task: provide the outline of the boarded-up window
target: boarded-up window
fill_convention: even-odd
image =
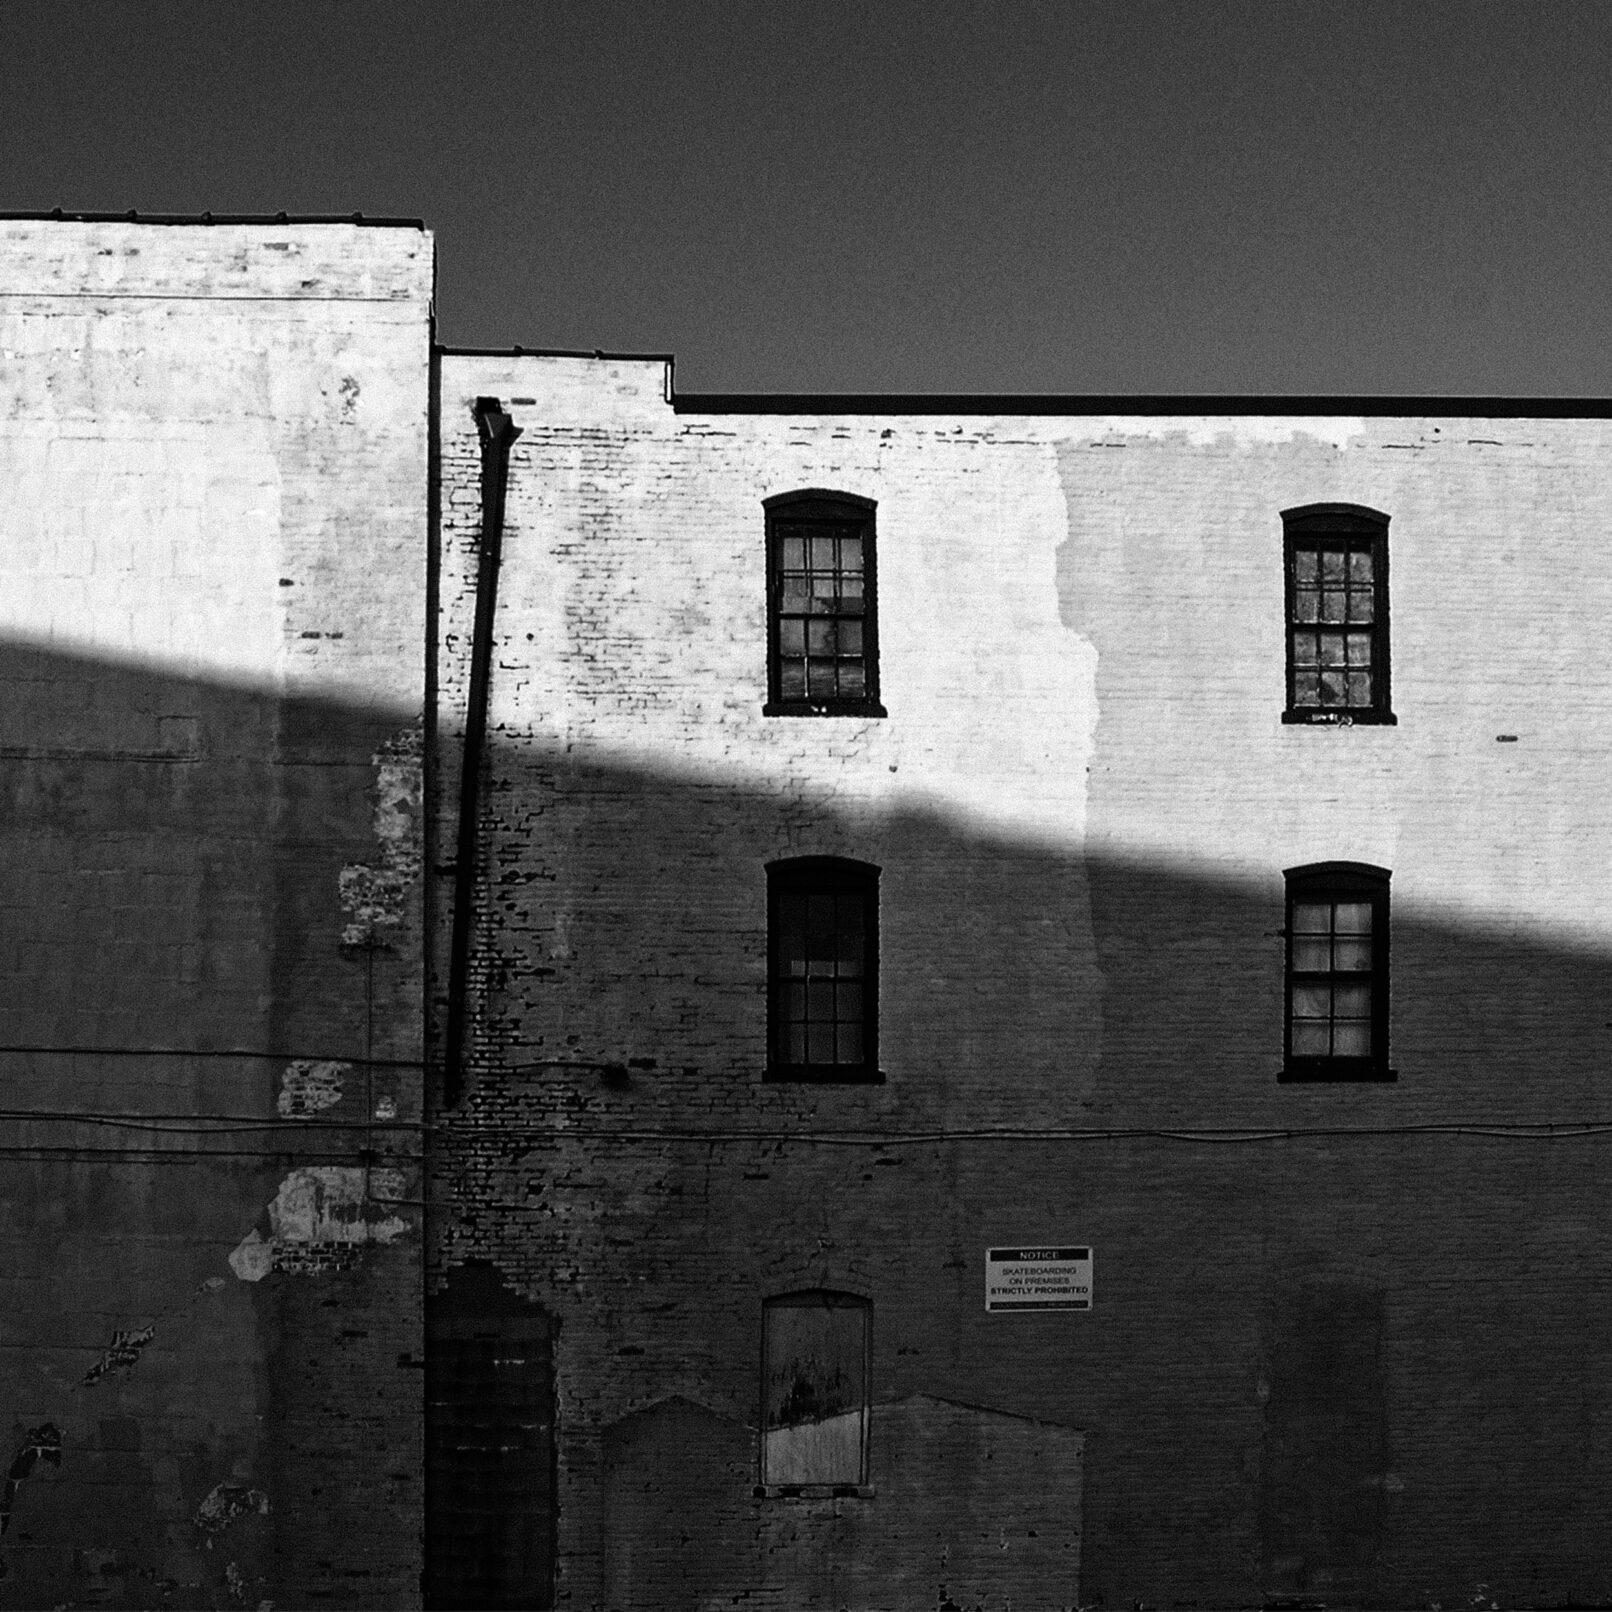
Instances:
[[[443,1290],[427,1298],[425,1604],[431,1610],[552,1608],[555,1526],[553,1345],[555,1324],[539,1306],[526,1303],[488,1266],[454,1267]]]
[[[762,1482],[770,1486],[865,1484],[868,1410],[869,1302],[853,1295],[817,1290],[771,1298],[764,1305]]]

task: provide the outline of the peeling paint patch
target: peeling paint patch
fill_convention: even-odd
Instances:
[[[266,1238],[254,1227],[229,1256],[229,1263],[239,1280],[259,1281],[272,1270],[306,1274],[350,1267],[369,1243],[390,1244],[410,1228],[398,1215],[383,1213],[385,1205],[403,1196],[403,1172],[393,1169],[374,1169],[368,1174],[359,1166],[311,1166],[294,1170],[284,1178],[273,1202],[268,1207],[271,1234]]]
[[[1358,416],[1134,416],[1112,415],[1093,418],[1089,427],[1092,438],[1121,437],[1162,441],[1184,436],[1189,446],[1201,448],[1229,438],[1236,447],[1245,448],[1279,444],[1301,437],[1309,437],[1341,450],[1366,436],[1365,419]]]
[[[198,1508],[193,1523],[208,1549],[212,1548],[213,1540],[235,1521],[244,1516],[255,1514],[268,1515],[270,1508],[269,1496],[256,1488],[221,1483],[213,1488]]]
[[[155,1326],[129,1330],[116,1329],[109,1347],[81,1380],[79,1386],[92,1387],[111,1371],[133,1367],[138,1361],[143,1350],[154,1338]]]
[[[342,1098],[344,1077],[351,1072],[351,1064],[334,1061],[297,1060],[290,1063],[284,1072],[277,1104],[278,1112],[284,1117],[304,1117],[335,1105]]]
[[[254,1282],[263,1279],[273,1268],[273,1247],[254,1227],[231,1253],[227,1262],[239,1280]]]
[[[339,899],[347,918],[341,939],[344,945],[362,946],[386,943],[383,931],[398,929],[406,916],[408,892],[418,884],[423,859],[418,829],[422,792],[422,736],[418,728],[408,728],[393,736],[373,757],[376,773],[373,828],[381,853],[377,864],[348,864],[339,874]]]
[[[18,1489],[40,1459],[59,1468],[61,1459],[62,1433],[55,1425],[47,1422],[28,1431],[9,1468],[0,1502],[0,1535],[9,1528],[13,1506]]]

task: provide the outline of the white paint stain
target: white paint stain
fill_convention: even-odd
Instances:
[[[351,1072],[351,1065],[335,1061],[296,1060],[289,1064],[282,1077],[282,1085],[277,1104],[278,1112],[285,1117],[303,1117],[332,1106],[341,1100],[344,1076]]]
[[[402,1199],[405,1178],[400,1170],[386,1168],[367,1171],[357,1166],[309,1166],[294,1170],[285,1177],[268,1209],[270,1232],[267,1239],[254,1227],[228,1256],[231,1269],[241,1281],[258,1281],[275,1269],[310,1273],[346,1262],[341,1257],[371,1243],[389,1245],[410,1228],[396,1213],[383,1215],[377,1209]]]
[[[374,755],[376,775],[373,827],[380,851],[378,864],[348,864],[339,873],[339,900],[348,918],[342,937],[343,945],[371,945],[384,942],[384,931],[398,928],[406,916],[408,894],[418,881],[422,856],[418,833],[422,788],[421,734],[411,727],[398,733]]]
[[[259,1281],[273,1269],[273,1248],[254,1227],[229,1256],[228,1263],[239,1280],[254,1282]]]
[[[1362,416],[1210,416],[1165,415],[1131,416],[1093,416],[1088,430],[1093,441],[1118,436],[1159,441],[1184,438],[1189,447],[1204,447],[1229,439],[1238,449],[1276,445],[1301,437],[1315,439],[1340,450],[1365,437],[1367,424]]]
[[[284,1243],[389,1243],[408,1229],[405,1223],[395,1216],[375,1222],[365,1218],[367,1202],[365,1171],[357,1166],[311,1166],[292,1171],[284,1180],[274,1201],[269,1206],[272,1239]],[[375,1171],[376,1177],[397,1175],[392,1171]]]

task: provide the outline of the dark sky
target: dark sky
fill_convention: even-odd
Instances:
[[[1612,394],[1612,2],[1597,0],[1067,0],[1063,3],[765,0],[752,3],[345,0],[5,0],[0,6],[0,208],[348,212],[421,216],[437,232],[440,338],[450,344],[675,352],[680,391],[1415,392]]]

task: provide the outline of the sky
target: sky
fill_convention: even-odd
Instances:
[[[1605,0],[1016,0],[745,0],[6,0],[0,7],[0,210],[351,213],[421,217],[437,236],[439,339],[449,345],[675,353],[678,391],[1612,395],[1612,4]]]

